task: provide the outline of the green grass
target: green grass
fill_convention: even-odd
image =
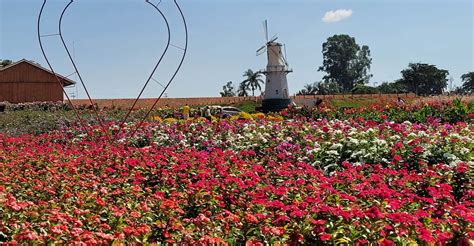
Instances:
[[[74,111],[57,110],[55,111],[25,110],[18,111],[8,111],[4,113],[0,113],[0,132],[8,135],[17,136],[23,134],[31,134],[35,135],[44,133],[64,127],[68,127],[74,124],[79,123],[75,114]],[[78,111],[82,120],[83,119],[86,124],[97,124],[98,122],[96,117],[93,111],[85,110]],[[101,115],[106,121],[111,120],[118,120],[123,118],[125,111],[112,111],[105,113],[101,111]]]
[[[256,102],[254,101],[244,101],[237,104],[234,104],[233,106],[238,108],[243,111],[248,113],[252,113],[256,112],[256,107],[258,106]]]
[[[25,133],[30,134],[40,134],[51,130],[56,129],[63,125],[67,125],[73,118],[72,112],[68,111],[47,112],[41,111],[32,111],[26,110],[24,111],[18,111],[2,113],[0,115],[0,133],[5,133],[9,135],[20,135]]]

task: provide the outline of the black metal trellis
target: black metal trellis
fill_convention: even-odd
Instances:
[[[163,87],[163,89],[159,96],[154,102],[152,106],[148,111],[143,119],[137,124],[130,137],[133,137],[149,116],[158,102],[162,97],[169,86],[173,81],[180,70],[186,56],[188,44],[188,33],[186,20],[179,4],[174,0],[174,3],[179,11],[184,25],[186,40],[184,48],[179,47],[171,44],[171,30],[167,19],[163,12],[157,7],[161,2],[161,0],[156,4],[151,3],[149,0],[144,1],[149,4],[157,10],[164,20],[166,24],[168,38],[166,47],[145,83],[136,99],[124,118],[121,122],[117,136],[122,132],[125,123],[134,109],[138,101],[151,80],[155,81]],[[53,34],[41,35],[40,25],[42,16],[47,0],[44,0],[38,17],[37,26],[37,32],[39,44],[43,55],[49,67],[55,76],[63,91],[69,103],[73,109],[77,118],[80,122],[82,126],[85,130],[86,126],[77,109],[73,104],[70,98],[62,85],[61,80],[55,72],[51,64],[43,47],[42,37],[59,36],[71,63],[72,63],[75,72],[70,75],[77,74],[83,88],[94,111],[96,117],[102,129],[109,140],[115,140],[115,138],[110,136],[108,130],[104,124],[103,119],[100,115],[98,108],[95,107],[94,101],[93,101],[76,64],[71,54],[62,34],[62,21],[66,12],[73,2],[73,0],[71,0],[63,10],[59,20],[59,33]],[[161,63],[168,50],[170,45],[184,51],[179,65],[166,85],[161,84],[157,80],[153,78],[158,67]]]
[[[185,46],[183,49],[183,54],[179,64],[173,75],[164,88],[157,99],[156,99],[154,103],[143,118],[136,126],[130,137],[133,137],[141,126],[143,125],[144,121],[148,118],[150,114],[169,86],[173,81],[180,70],[181,68],[187,53],[188,45],[188,32],[186,20],[180,6],[177,2],[177,0],[173,0],[180,13],[183,22],[185,33]]]
[[[80,116],[77,109],[73,104],[65,90],[60,78],[58,76],[55,72],[48,58],[44,49],[42,41],[42,37],[55,36],[60,34],[41,35],[41,28],[40,30],[41,19],[45,5],[46,5],[47,0],[44,0],[39,13],[37,20],[37,36],[40,48],[43,55],[49,68],[54,75],[57,81],[59,86],[61,87],[63,92],[66,96],[66,97],[74,112],[74,113],[79,121],[81,126],[85,129],[85,125],[84,121]]]
[[[91,105],[101,128],[106,136],[109,140],[111,139],[109,135],[108,131],[103,122],[103,120],[99,113],[98,108],[95,107],[95,104],[90,95],[80,73],[74,60],[70,52],[68,47],[65,42],[62,33],[62,22],[64,15],[65,14],[67,10],[73,2],[73,0],[70,0],[70,1],[63,10],[60,17],[59,22],[59,34],[61,41],[74,68],[76,74],[77,74],[80,81]]]
[[[138,101],[141,97],[144,91],[148,85],[151,79],[152,80],[156,81],[153,77],[158,67],[162,61],[169,48],[171,40],[171,32],[168,20],[167,19],[161,10],[157,7],[161,2],[156,5],[155,5],[148,0],[144,1],[149,4],[155,8],[160,14],[164,20],[166,24],[167,30],[167,43],[164,51],[160,57],[154,68],[152,72],[149,76],[147,80],[141,90],[137,98],[135,99],[133,104],[120,124],[119,129],[119,131],[117,135],[119,135],[123,129],[123,127],[128,118],[134,109]],[[162,89],[166,91],[166,88]]]

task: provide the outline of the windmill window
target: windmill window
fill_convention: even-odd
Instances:
[[[268,78],[267,83],[270,83],[270,80]]]
[[[277,96],[279,93],[279,91],[277,89],[276,92]]]

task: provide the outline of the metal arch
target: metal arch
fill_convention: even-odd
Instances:
[[[144,1],[149,4],[155,8],[160,14],[166,23],[167,33],[168,38],[167,39],[167,43],[165,49],[162,54],[148,78],[140,92],[138,96],[135,100],[132,106],[120,124],[119,131],[117,135],[121,133],[123,129],[123,127],[125,123],[134,109],[138,101],[141,97],[144,91],[152,78],[154,81],[153,77],[158,67],[161,63],[163,59],[169,48],[171,41],[171,32],[168,20],[161,10],[157,7],[161,2],[156,5],[155,5],[148,0]],[[165,91],[167,87],[164,87],[163,91]]]
[[[43,12],[44,8],[46,4],[47,0],[44,0],[37,18],[37,36],[40,48],[43,56],[49,68],[54,75],[63,92],[66,96],[67,99],[73,110],[76,117],[79,121],[83,129],[87,132],[86,129],[84,121],[80,116],[77,109],[76,108],[73,104],[69,96],[65,90],[60,78],[58,76],[54,70],[47,56],[42,43],[42,38],[40,25]],[[48,36],[52,36],[50,35],[45,35]]]
[[[182,57],[178,66],[170,80],[168,82],[163,90],[152,106],[148,111],[141,121],[138,124],[135,129],[132,133],[130,137],[133,137],[144,122],[149,116],[158,102],[162,97],[165,92],[169,86],[173,81],[180,70],[181,68],[187,53],[188,45],[188,30],[186,20],[183,13],[181,8],[177,2],[177,0],[173,0],[180,13],[183,23],[185,31],[185,46],[183,50],[184,51]]]
[[[97,108],[96,108],[92,99],[86,87],[81,75],[71,54],[64,40],[62,33],[62,21],[65,13],[69,7],[73,2],[73,0],[70,0],[70,1],[63,10],[60,17],[59,22],[59,35],[62,43],[74,68],[75,71],[85,91],[93,110],[100,125],[104,133],[108,139],[109,140],[111,140],[111,136],[110,138],[108,131],[105,127],[103,121],[103,120],[100,115]]]
[[[81,83],[85,91],[95,113],[97,119],[108,140],[115,140],[110,137],[108,131],[105,127],[102,119],[87,89],[80,73],[66,43],[62,34],[62,21],[66,12],[73,2],[75,0],[71,0],[62,11],[59,21],[59,34],[53,34],[54,36],[59,35],[62,43],[74,68],[75,72],[78,76]],[[182,66],[187,53],[188,45],[188,30],[186,20],[180,6],[176,0],[173,1],[179,11],[184,25],[185,35],[185,48],[178,47],[184,51],[179,64],[166,86],[162,86],[163,89],[159,96],[143,118],[137,125],[130,137],[133,137],[153,110],[158,102],[162,97],[169,86],[174,80]],[[153,76],[171,44],[171,33],[168,21],[162,11],[157,7],[162,1],[155,5],[148,0],[144,1],[151,5],[161,14],[165,21],[168,31],[168,41],[165,50],[159,60],[145,84],[137,99],[135,100],[134,104],[127,114],[126,118],[122,121],[119,133],[123,130],[123,125],[133,110],[150,80],[154,80]],[[40,23],[43,11],[46,4],[47,0],[44,0],[38,17],[37,30],[39,44],[44,57],[47,62],[49,67],[54,74],[56,78],[73,109],[82,126],[83,126],[86,131],[86,125],[80,116],[78,111],[74,106],[70,98],[62,86],[61,81],[55,72],[49,60],[43,47],[41,38],[43,37],[40,33]],[[45,35],[48,36],[53,36],[53,35]]]

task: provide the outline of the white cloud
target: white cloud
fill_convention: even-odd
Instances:
[[[352,16],[353,12],[351,9],[338,9],[340,10],[330,11],[326,12],[323,18],[322,17],[322,21],[327,23],[338,22],[342,20],[346,19]]]

